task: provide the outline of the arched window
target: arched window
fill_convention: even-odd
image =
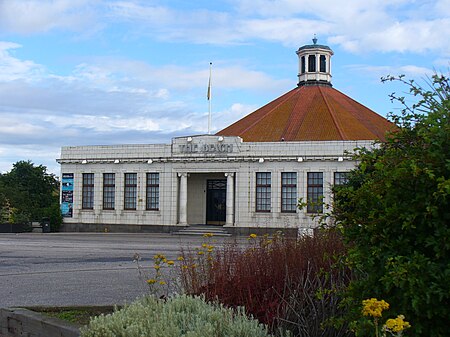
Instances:
[[[305,72],[306,67],[305,62],[305,56],[302,56],[301,59],[301,74],[304,74]]]
[[[311,72],[316,72],[316,59],[315,55],[309,55],[308,58],[308,71]]]
[[[324,55],[320,55],[320,72],[326,72],[326,56]]]

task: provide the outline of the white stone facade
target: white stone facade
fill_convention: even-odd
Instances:
[[[295,197],[307,201],[307,178],[309,172],[322,172],[324,203],[331,203],[330,189],[334,182],[334,173],[350,171],[355,164],[349,155],[356,147],[373,147],[372,141],[265,142],[259,143],[242,142],[241,138],[204,135],[173,139],[171,144],[62,147],[60,160],[62,175],[73,175],[73,189],[71,196],[71,216],[64,217],[64,224],[82,226],[107,225],[111,228],[115,226],[161,226],[173,228],[196,224],[217,224],[230,227],[291,228],[301,230],[306,230],[317,226],[306,209],[289,212],[282,212],[282,186],[281,177],[283,172],[295,172]],[[257,196],[256,176],[258,172],[271,174],[269,193],[265,195],[271,211],[260,212],[256,210]],[[125,195],[124,176],[129,173],[135,173],[137,178],[135,198],[136,209],[125,210]],[[104,209],[104,173],[114,173],[114,209]],[[148,209],[147,173],[157,173],[159,178],[157,189],[157,205],[156,209]],[[83,174],[93,173],[92,199],[92,208],[83,208]],[[212,194],[213,182],[221,186],[216,195]],[[225,203],[216,202],[215,196],[222,198]],[[213,214],[216,209],[222,215]]]

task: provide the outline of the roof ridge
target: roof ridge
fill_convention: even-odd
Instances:
[[[287,140],[290,140],[290,135],[296,135],[302,124],[305,118],[306,114],[302,114],[301,118],[299,119],[298,123],[294,124],[295,129],[290,131],[292,127],[292,123],[291,123],[295,117],[295,112],[300,100],[300,97],[297,97],[296,101],[291,112],[288,120],[281,136]],[[300,87],[297,87],[296,90],[307,90],[303,88],[307,88],[304,86]]]
[[[332,109],[326,97],[322,91],[322,88],[319,86],[318,88],[320,93],[322,96],[327,107],[331,117],[342,140],[346,139],[345,138],[343,132],[343,131],[340,126],[335,115],[334,109]]]
[[[363,118],[364,116],[353,111],[348,110],[348,113],[361,123],[362,126],[367,130],[373,134],[374,136],[384,138],[386,134],[379,134],[379,130],[372,124],[370,122],[367,117]],[[376,118],[380,117],[384,119],[389,123],[394,124],[386,118],[380,115],[371,109],[359,102],[342,92],[336,89],[335,89],[337,92],[350,101],[355,103],[362,108],[365,109],[366,113],[369,112],[371,118]]]

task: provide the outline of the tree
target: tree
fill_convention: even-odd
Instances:
[[[400,81],[408,87],[411,95],[419,101],[410,106],[405,98],[392,94],[391,99],[403,105],[402,113],[393,119],[400,128],[388,136],[386,141],[373,150],[360,149],[355,159],[360,163],[350,175],[348,184],[336,190],[335,196],[334,215],[351,247],[348,258],[349,263],[359,277],[350,286],[346,299],[353,304],[354,313],[360,313],[362,299],[375,297],[385,300],[391,304],[390,312],[394,315],[402,313],[412,325],[411,334],[417,336],[443,336],[448,334],[448,318],[450,314],[450,158],[450,82],[448,77],[436,74],[430,80],[426,89],[401,77],[387,77],[385,81]]]
[[[8,204],[10,208],[15,210],[12,216],[12,222],[40,221],[44,217],[52,218],[54,226],[60,227],[62,220],[59,210],[59,182],[55,175],[48,173],[46,167],[42,165],[36,166],[30,161],[18,161],[8,173],[0,175],[0,202],[3,209]],[[54,210],[58,208],[57,212]]]

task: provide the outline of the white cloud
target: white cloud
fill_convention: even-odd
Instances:
[[[60,149],[56,147],[43,144],[38,144],[34,145],[30,144],[31,145],[14,146],[16,145],[0,145],[0,173],[5,173],[11,170],[13,163],[17,162],[17,158],[22,158],[19,160],[30,160],[37,165],[43,165],[47,167],[49,173],[59,175],[60,167],[54,160],[60,156]]]
[[[397,76],[400,75],[405,75],[409,78],[426,78],[427,76],[431,76],[434,72],[434,70],[429,68],[421,67],[414,65],[392,66],[383,66],[361,65],[353,65],[348,67],[353,72],[363,74],[370,74],[378,79],[378,80],[382,77],[389,75]]]
[[[388,52],[392,51],[401,52],[412,51],[420,53],[430,50],[448,49],[448,46],[442,40],[442,36],[450,36],[450,19],[436,19],[438,20],[426,21],[402,22],[404,23],[397,22],[385,28],[372,32],[361,42],[359,47],[366,48],[371,50],[376,49],[383,52]]]
[[[12,50],[22,47],[20,45],[12,42],[0,41],[0,81],[12,81],[20,79],[20,80],[31,81],[43,75],[44,69],[43,67],[29,60],[21,60],[12,56]]]
[[[126,0],[120,1],[92,0],[0,0],[0,29],[27,34],[57,29],[95,31],[97,27],[104,27],[120,24],[128,25],[127,36],[146,36],[165,41],[180,41],[201,44],[213,44],[220,45],[250,43],[255,40],[263,40],[282,43],[287,46],[296,47],[309,41],[315,33],[321,42],[339,44],[352,53],[377,51],[386,52],[421,52],[432,50],[446,54],[450,53],[450,48],[444,40],[450,33],[450,0],[425,1],[395,0],[388,1],[382,0],[350,0],[337,4],[335,0],[319,0],[315,1],[303,0],[236,0],[230,2],[231,6],[220,10],[210,10],[187,5],[182,9],[170,7],[170,2]],[[327,41],[321,39],[327,36]]]
[[[248,43],[256,39],[279,42],[287,46],[297,46],[310,40],[315,33],[319,38],[328,36],[328,41],[320,42],[339,44],[352,53],[376,51],[387,52],[423,52],[427,50],[434,50],[446,53],[449,49],[442,39],[450,34],[450,21],[448,17],[448,0],[412,3],[408,0],[370,0],[366,1],[352,0],[337,4],[334,0],[311,1],[301,0],[243,0],[231,2],[235,7],[222,12],[216,11],[193,9],[178,10],[168,7],[150,5],[144,2],[128,1],[115,2],[110,5],[110,15],[113,20],[126,20],[135,26],[141,35],[146,34],[164,40],[187,41],[195,43],[221,44]]]
[[[33,124],[15,116],[8,117],[0,115],[0,134],[6,137],[21,137],[40,134],[38,133],[46,132],[46,129],[40,126]]]
[[[62,129],[81,128],[96,132],[115,132],[116,130],[139,131],[161,131],[158,123],[150,118],[131,116],[133,117],[121,116],[74,115],[69,118],[62,116],[43,116],[43,119],[47,122],[51,123],[56,129]]]
[[[253,105],[248,105],[240,103],[233,103],[231,106],[223,111],[216,113],[212,116],[212,127],[215,133],[216,132],[228,126],[254,111],[260,107]]]
[[[25,34],[30,34],[49,31],[55,29],[79,30],[83,28],[87,28],[91,29],[94,21],[94,5],[99,1],[93,0],[0,0],[0,29],[7,31]]]

